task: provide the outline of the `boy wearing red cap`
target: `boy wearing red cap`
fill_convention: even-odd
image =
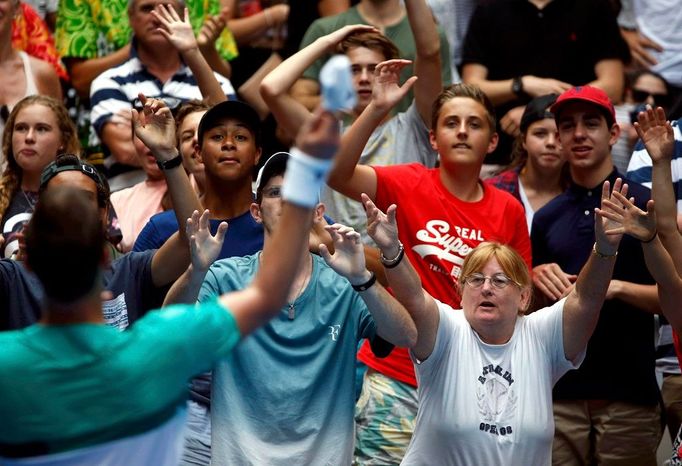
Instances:
[[[654,283],[646,268],[639,241],[625,236],[619,248],[612,281],[595,331],[589,343],[585,361],[579,370],[568,372],[554,387],[555,434],[552,463],[564,465],[619,462],[623,464],[656,465],[656,448],[660,437],[659,395],[654,370],[653,313],[659,309]],[[612,103],[604,92],[591,86],[573,87],[560,95],[553,107],[561,143],[570,168],[571,182],[569,189],[538,211],[534,217],[531,236],[534,271],[534,285],[543,298],[554,301],[565,295],[592,251],[594,242],[594,208],[598,207],[601,187],[605,180],[613,182],[621,176],[612,165],[611,149],[620,133]],[[650,190],[629,181],[629,196],[634,196],[639,207],[643,209],[650,196]]]

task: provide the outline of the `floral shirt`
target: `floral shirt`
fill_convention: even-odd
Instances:
[[[60,0],[56,30],[57,47],[60,56],[89,59],[108,55],[129,43],[132,33],[128,16],[128,0]],[[220,2],[216,0],[188,0],[186,3],[190,13],[190,21],[196,35],[206,18],[220,13]],[[223,58],[230,60],[238,55],[236,44],[230,31],[225,29],[217,41],[217,48]]]

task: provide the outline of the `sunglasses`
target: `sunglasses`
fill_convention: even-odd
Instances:
[[[649,97],[653,98],[655,106],[667,107],[670,103],[670,96],[667,94],[657,94],[646,91],[633,89],[632,91],[632,95],[635,102],[645,102]]]

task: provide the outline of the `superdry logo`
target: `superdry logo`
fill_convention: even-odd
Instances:
[[[437,259],[449,262],[453,264],[450,274],[456,278],[459,276],[462,265],[466,256],[474,249],[463,241],[465,239],[473,240],[477,242],[481,242],[485,241],[481,230],[456,226],[454,228],[456,235],[450,233],[450,226],[447,222],[440,220],[429,220],[424,229],[417,231],[416,236],[417,240],[427,244],[421,244],[413,246],[413,250],[423,258],[436,255]]]

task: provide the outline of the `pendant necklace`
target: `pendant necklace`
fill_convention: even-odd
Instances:
[[[311,267],[310,273],[302,282],[297,292],[292,301],[287,304],[288,310],[288,320],[294,320],[295,316],[295,303],[297,299],[301,296],[306,286],[309,282],[312,275],[312,256],[310,261]]]
[[[27,203],[30,208],[30,213],[33,213],[35,210],[35,206],[37,202],[37,193],[36,193],[29,191],[24,191],[22,188],[21,191]]]

